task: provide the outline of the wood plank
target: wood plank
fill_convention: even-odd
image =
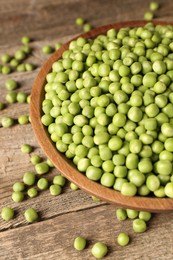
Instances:
[[[103,205],[98,207],[65,214],[53,218],[48,220],[12,230],[0,233],[1,244],[0,242],[0,259],[35,259],[39,260],[56,259],[64,260],[68,259],[77,260],[94,260],[95,258],[91,256],[91,249],[93,244],[98,241],[105,242],[109,248],[109,254],[105,259],[115,260],[131,259],[129,260],[142,259],[144,260],[153,259],[172,259],[173,249],[172,245],[173,241],[173,237],[170,232],[173,228],[173,213],[165,214],[156,214],[150,222],[148,229],[145,233],[141,234],[134,233],[132,230],[132,220],[129,220],[121,222],[115,218],[115,207],[110,205]],[[88,241],[88,247],[82,252],[77,252],[73,247],[73,239],[79,235],[84,236]],[[131,241],[129,245],[124,248],[117,245],[116,238],[120,232],[126,232],[130,235]]]

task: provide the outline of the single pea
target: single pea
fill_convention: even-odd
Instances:
[[[81,17],[77,17],[75,21],[76,25],[79,25],[80,26],[84,24],[84,19]]]
[[[62,191],[62,187],[61,186],[57,184],[54,184],[50,186],[49,189],[51,195],[56,196],[60,195]]]
[[[21,38],[21,42],[25,45],[27,45],[31,40],[29,36],[24,36]]]
[[[39,155],[35,154],[31,156],[30,160],[33,165],[35,165],[41,162],[41,157]]]
[[[154,191],[158,189],[160,186],[160,181],[158,177],[156,175],[152,174],[148,176],[146,180],[146,184],[148,188],[150,191]]]
[[[7,90],[11,91],[16,89],[18,86],[18,85],[17,81],[16,81],[12,79],[8,79],[7,81],[6,79],[5,85]]]
[[[65,177],[61,175],[58,175],[54,177],[53,180],[53,184],[57,184],[63,187],[64,186],[66,181]]]
[[[36,188],[32,187],[33,188],[28,189],[27,194],[30,198],[33,198],[37,196],[38,194],[38,192]]]
[[[2,63],[9,63],[11,59],[11,56],[8,54],[6,53],[2,55],[1,58]]]
[[[54,50],[53,47],[50,46],[50,45],[46,45],[42,47],[42,52],[45,54],[49,54],[53,53]]]
[[[105,244],[102,242],[98,242],[96,243],[95,243],[91,250],[92,255],[96,258],[99,259],[103,258],[108,253],[108,249],[106,245],[107,244]]]
[[[14,125],[14,119],[8,116],[3,116],[1,119],[1,124],[4,128],[8,128]]]
[[[12,200],[15,202],[19,202],[23,201],[24,197],[24,194],[20,191],[16,191],[12,193]]]
[[[170,183],[167,183],[164,190],[165,190],[165,195],[170,198],[173,198],[173,182],[168,182]]]
[[[26,71],[33,71],[35,69],[35,65],[31,63],[25,63],[25,67]]]
[[[18,123],[21,125],[28,124],[29,122],[29,116],[25,115],[20,115],[18,118]]]
[[[86,239],[83,237],[80,236],[76,237],[73,244],[75,249],[79,251],[81,251],[85,249],[86,245]]]
[[[37,183],[37,187],[41,190],[46,190],[48,188],[49,184],[48,180],[45,178],[40,178]]]
[[[14,216],[14,210],[12,208],[8,207],[3,207],[1,211],[1,216],[3,220],[7,221],[11,220]]]
[[[13,191],[17,192],[20,191],[20,192],[25,190],[25,186],[24,183],[17,181],[19,182],[14,183],[13,186]]]
[[[61,48],[62,44],[63,43],[57,42],[55,45],[55,50],[57,50]]]
[[[138,217],[139,213],[139,211],[131,209],[126,209],[127,217],[131,219],[134,219]]]
[[[17,100],[17,92],[16,91],[12,91],[8,93],[7,93],[6,97],[6,101],[11,104],[16,102]]]
[[[139,219],[142,219],[146,222],[150,220],[152,216],[153,215],[149,212],[144,211],[140,211],[139,214]]]
[[[23,144],[21,147],[21,152],[23,153],[27,153],[28,154],[32,152],[33,148],[32,149],[31,145],[27,144]]]
[[[116,216],[118,220],[122,221],[127,219],[127,213],[125,209],[120,208],[116,210]]]
[[[130,239],[128,235],[129,234],[124,233],[120,233],[117,238],[117,243],[121,246],[125,246],[129,243]]]
[[[47,159],[46,162],[47,163],[49,167],[53,168],[54,166],[51,160],[49,159]]]
[[[29,208],[24,212],[24,216],[27,222],[31,223],[37,221],[38,219],[38,214],[35,209],[31,208]]]
[[[92,28],[92,26],[88,23],[84,23],[83,26],[83,31],[85,32],[89,32]]]
[[[79,188],[76,184],[72,183],[70,183],[70,188],[73,190],[78,190]]]
[[[100,202],[100,199],[98,197],[92,196],[91,195],[92,200],[96,202]]]
[[[35,165],[35,169],[38,174],[44,174],[48,172],[49,171],[49,167],[47,163],[45,162],[41,162]]]
[[[126,182],[128,183],[125,183],[122,185],[121,192],[124,196],[135,196],[136,192],[137,194],[137,189],[135,185],[132,183]]]
[[[142,219],[135,219],[133,222],[133,229],[135,233],[142,233],[146,231],[147,227],[146,222]]]
[[[4,75],[9,74],[11,73],[11,67],[7,65],[4,65],[2,68],[2,74],[6,74]]]
[[[16,68],[19,64],[19,61],[14,58],[12,60],[11,58],[10,65],[12,68]]]
[[[14,58],[15,56],[15,59],[20,61],[25,59],[26,57],[26,53],[22,50],[17,50],[15,53]]]
[[[18,72],[22,72],[26,71],[25,64],[19,64],[16,68],[16,69]]]
[[[25,172],[23,176],[23,180],[24,184],[28,185],[29,186],[30,186],[34,184],[35,184],[36,177],[35,173],[28,171],[26,172]]]
[[[155,1],[151,1],[149,5],[149,9],[152,11],[155,11],[159,9],[159,3]]]

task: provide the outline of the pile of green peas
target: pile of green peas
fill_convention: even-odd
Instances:
[[[164,26],[148,23],[142,27],[111,29],[104,35],[100,35],[94,39],[85,39],[81,37],[69,44],[69,49],[64,52],[59,60],[53,63],[51,72],[47,74],[45,87],[45,98],[42,104],[43,115],[41,121],[47,127],[51,139],[55,144],[58,151],[65,153],[66,157],[72,159],[78,170],[86,174],[87,178],[99,182],[104,186],[109,187],[121,192],[124,196],[133,196],[137,195],[145,196],[168,197],[173,198],[173,177],[172,173],[173,151],[173,81],[173,26],[169,25]]]

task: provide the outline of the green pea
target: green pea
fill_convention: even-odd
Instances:
[[[30,160],[33,165],[35,165],[39,163],[40,163],[41,159],[41,157],[39,155],[35,154],[31,156]]]
[[[127,213],[125,209],[120,208],[116,210],[116,216],[118,220],[123,221],[127,219]]]
[[[62,190],[61,186],[57,184],[54,184],[50,186],[49,189],[51,195],[56,196],[60,195],[62,191]]]
[[[29,208],[24,212],[24,216],[27,222],[32,223],[38,220],[38,215],[37,211],[33,208]]]
[[[29,172],[25,172],[23,176],[23,180],[24,184],[28,185],[29,186],[33,185],[34,184],[36,179],[36,175],[32,172],[28,171]]]
[[[49,171],[49,167],[47,163],[45,162],[39,162],[41,163],[37,163],[35,166],[35,169],[38,175],[39,174],[44,174],[48,172]]]
[[[49,184],[48,180],[45,178],[40,178],[37,183],[37,187],[41,190],[46,190],[48,188]]]
[[[31,41],[30,37],[26,36],[24,36],[21,38],[21,42],[26,45]]]
[[[134,232],[138,233],[142,233],[146,231],[147,227],[145,221],[142,219],[135,219],[133,222],[133,228]]]
[[[1,216],[3,220],[7,221],[11,220],[14,216],[14,210],[12,208],[8,207],[3,207],[1,211]]]
[[[33,188],[28,189],[27,194],[30,198],[33,198],[37,196],[38,194],[38,192],[36,188],[32,187]]]
[[[153,215],[149,212],[144,211],[140,211],[139,214],[139,219],[142,219],[146,222],[150,220],[152,216]]]
[[[29,120],[29,116],[25,115],[20,115],[18,118],[18,123],[21,125],[28,124]]]
[[[18,86],[18,84],[15,80],[11,79],[7,79],[9,80],[6,80],[5,85],[7,90],[11,91],[15,90]]]
[[[14,125],[14,119],[8,116],[3,116],[1,119],[1,124],[4,128],[8,128]]]
[[[70,183],[70,188],[73,190],[78,190],[79,189],[78,186],[73,183]]]
[[[28,144],[23,144],[21,147],[21,152],[23,153],[27,153],[28,154],[32,152],[33,148]]]
[[[137,189],[135,185],[132,183],[126,182],[128,183],[125,183],[122,185],[121,192],[124,196],[135,196],[136,192],[137,194]]]
[[[129,238],[128,234],[124,233],[120,233],[117,238],[117,243],[121,246],[126,246],[129,242],[130,238]]]
[[[24,183],[17,181],[19,182],[14,183],[13,186],[13,191],[17,192],[20,191],[20,192],[25,190],[25,186]]]
[[[16,102],[17,100],[17,92],[16,91],[13,91],[9,92],[6,96],[6,101],[11,104]]]
[[[50,54],[54,51],[53,47],[50,46],[50,45],[46,45],[42,47],[42,52],[45,54]]]
[[[73,244],[75,249],[79,251],[81,251],[85,249],[86,245],[86,239],[83,237],[79,236],[75,238],[74,243],[75,244]]]
[[[108,253],[108,249],[106,245],[107,244],[105,244],[102,242],[98,242],[94,244],[91,250],[92,255],[96,258],[99,259],[103,258]]]
[[[12,200],[15,202],[20,202],[24,200],[24,194],[20,191],[14,191],[12,194]]]

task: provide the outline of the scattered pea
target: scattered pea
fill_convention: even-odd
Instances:
[[[1,119],[1,124],[4,128],[8,128],[14,125],[14,119],[8,116],[3,116]]]
[[[31,156],[30,160],[33,165],[35,165],[41,162],[41,157],[39,155],[35,154]]]
[[[129,238],[128,234],[124,233],[120,233],[117,238],[117,243],[121,246],[126,246],[129,242],[130,238]]]
[[[31,208],[29,208],[24,212],[24,216],[27,222],[31,223],[37,221],[38,219],[38,214],[35,209]]]
[[[49,184],[48,180],[45,178],[40,178],[37,183],[38,188],[41,190],[46,190],[48,188]]]
[[[54,177],[53,180],[53,184],[55,184],[59,185],[63,187],[64,186],[66,181],[65,177],[61,175],[58,175]]]
[[[14,210],[12,208],[8,207],[3,207],[1,211],[1,216],[3,220],[7,221],[11,220],[14,216]]]
[[[31,41],[30,37],[26,36],[24,36],[21,38],[21,42],[25,45],[26,45]]]
[[[79,25],[80,26],[84,24],[84,19],[80,17],[77,17],[75,21],[76,25]]]
[[[21,192],[25,190],[25,186],[23,182],[19,182],[19,181],[13,184],[13,191],[17,192],[20,191]]]
[[[45,54],[51,54],[54,50],[50,45],[46,45],[42,47],[42,52]]]
[[[24,193],[23,193],[20,191],[14,191],[12,194],[12,200],[15,202],[20,202],[24,200]]]
[[[62,187],[61,186],[57,184],[54,184],[49,187],[50,193],[51,195],[56,196],[60,195],[62,191]]]
[[[122,221],[127,219],[127,213],[125,209],[120,208],[116,210],[116,216],[118,220]]]
[[[92,255],[96,258],[99,259],[103,258],[108,253],[108,249],[106,245],[107,244],[105,244],[102,242],[98,242],[96,243],[95,243],[91,250]]]
[[[74,241],[74,248],[79,251],[81,251],[85,249],[86,245],[86,239],[80,236],[78,237],[76,237]]]
[[[11,72],[11,67],[7,65],[4,65],[2,68],[2,74],[10,74]]]
[[[48,172],[49,170],[49,165],[45,162],[41,162],[35,165],[35,169],[38,174],[44,174]]]
[[[18,118],[18,123],[21,125],[28,124],[29,122],[29,116],[25,115],[20,115]]]
[[[21,152],[24,153],[28,154],[32,152],[33,149],[31,145],[27,144],[23,144],[21,147]]]
[[[80,188],[78,186],[73,183],[70,183],[70,188],[73,190],[78,190]]]
[[[37,196],[38,194],[38,192],[36,188],[32,187],[33,188],[28,189],[27,194],[30,198],[33,198]]]
[[[6,89],[10,91],[11,91],[15,90],[18,86],[18,84],[15,80],[11,79],[8,79],[5,83]]]
[[[142,233],[146,231],[147,227],[145,221],[142,219],[135,219],[133,222],[133,228],[134,232],[138,233]]]
[[[28,171],[26,172],[25,172],[23,176],[23,180],[24,184],[28,185],[29,186],[34,185],[36,180],[36,176],[35,173]]]

